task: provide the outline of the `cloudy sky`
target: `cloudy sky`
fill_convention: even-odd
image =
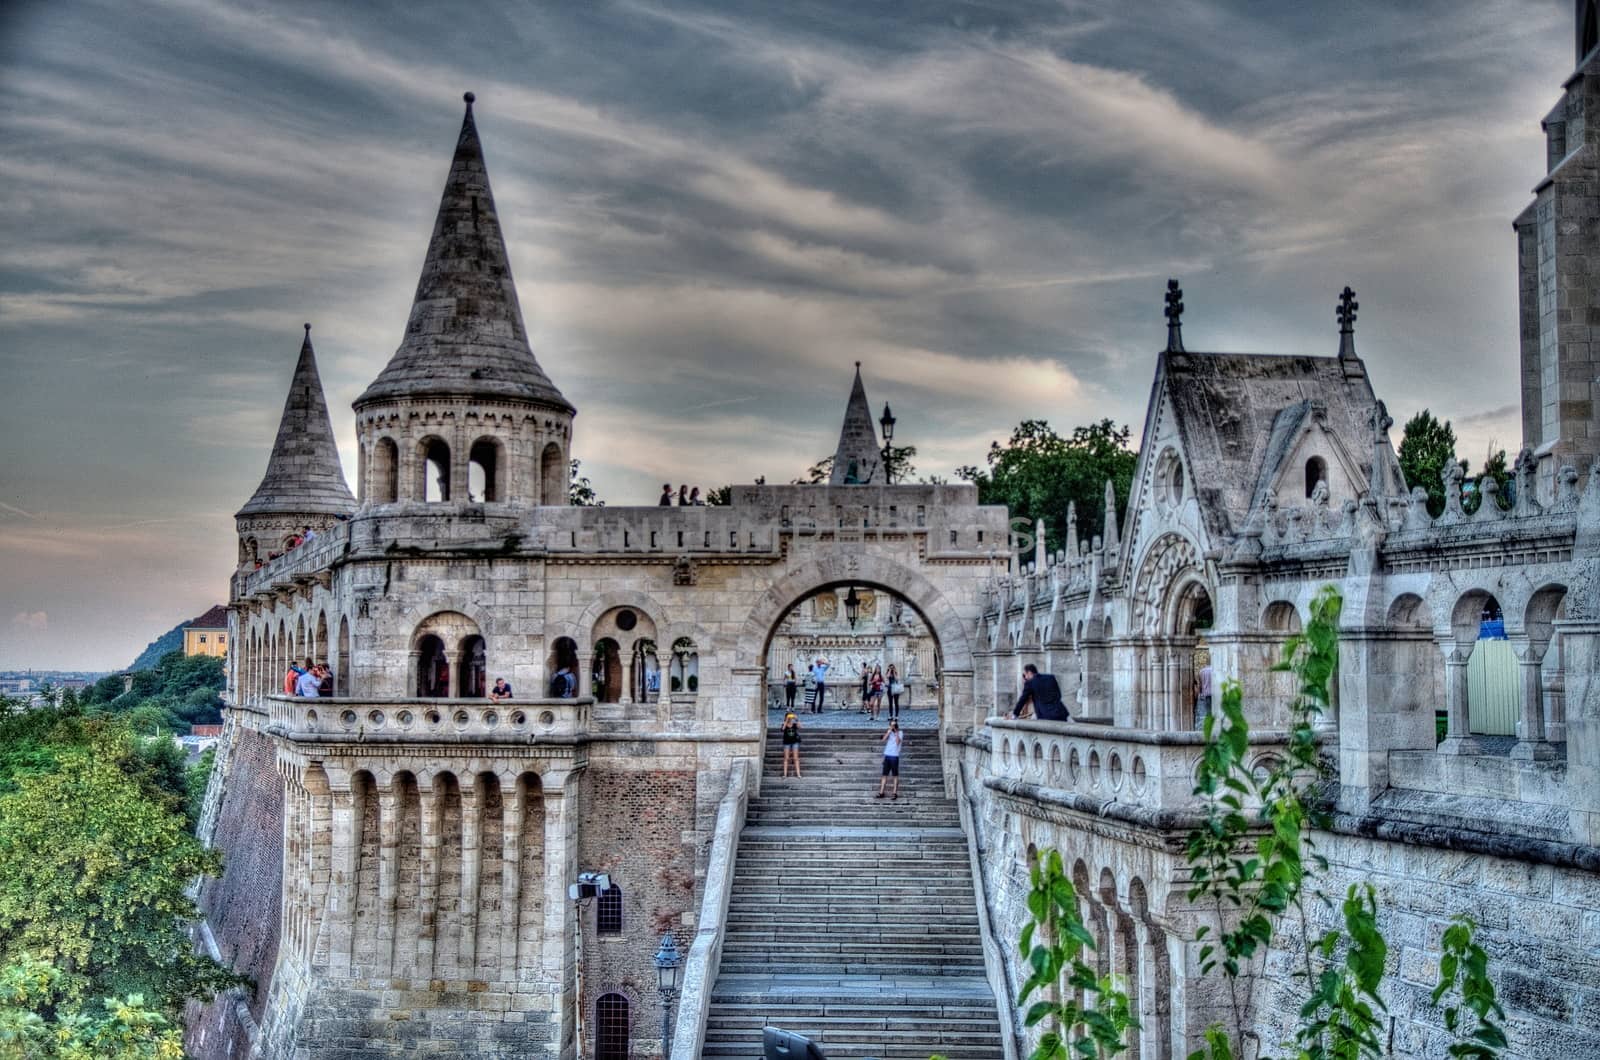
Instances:
[[[261,476],[305,320],[310,320],[347,471],[355,466],[351,403],[398,345],[468,88],[477,92],[477,118],[535,352],[578,410],[576,454],[610,503],[653,503],[656,483],[789,480],[832,447],[855,359],[876,406],[889,398],[926,474],[974,461],[1025,416],[1066,428],[1105,415],[1141,424],[1168,275],[1183,279],[1189,349],[1333,354],[1335,293],[1348,282],[1361,294],[1358,346],[1398,420],[1426,405],[1454,421],[1474,464],[1491,441],[1516,448],[1513,219],[1543,171],[1539,124],[1573,62],[1565,0],[1453,0],[1289,5],[1216,0],[790,1],[773,5],[658,2],[416,4],[101,0],[11,1],[0,15],[0,454],[0,667],[121,667],[155,634],[223,599],[235,549],[231,517]]]

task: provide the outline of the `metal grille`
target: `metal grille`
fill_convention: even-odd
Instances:
[[[614,882],[608,890],[601,892],[598,896],[596,929],[598,934],[621,934],[623,927],[623,897],[621,888]]]
[[[595,1060],[627,1060],[629,1053],[629,1002],[622,994],[608,993],[597,999],[595,1011]]]

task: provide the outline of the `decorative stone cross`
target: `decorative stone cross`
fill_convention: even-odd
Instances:
[[[1340,296],[1340,304],[1336,312],[1336,317],[1340,327],[1341,333],[1353,333],[1353,327],[1360,304],[1355,299],[1355,293],[1351,287],[1346,286]]]
[[[1178,280],[1168,279],[1164,313],[1168,323],[1168,334],[1167,351],[1172,352],[1182,352],[1184,349],[1181,336],[1181,316],[1184,310],[1183,295]]]

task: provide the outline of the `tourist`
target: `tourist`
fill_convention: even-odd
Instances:
[[[818,656],[815,660],[810,674],[815,690],[814,713],[821,713],[824,709],[826,686],[826,678],[829,667],[826,657]]]
[[[792,762],[796,778],[801,778],[800,759],[800,725],[794,712],[787,712],[782,729],[783,767],[782,779],[786,779]]]
[[[784,688],[785,692],[785,709],[790,712],[794,710],[797,688],[797,676],[793,664],[789,664],[786,669]]]
[[[298,681],[304,671],[291,660],[286,670],[282,683],[283,694],[287,696],[295,696]]]
[[[569,666],[563,663],[552,677],[549,689],[549,695],[553,698],[571,698],[575,697],[576,678]]]
[[[334,679],[331,669],[323,663],[314,668],[319,677],[318,695],[324,698],[331,697],[335,694]]]
[[[698,485],[691,490],[689,498],[689,506],[704,506],[705,502],[701,497]]]
[[[886,678],[887,682],[887,690],[889,701],[889,719],[896,719],[899,715],[899,701],[904,689],[898,675],[896,666],[891,663],[888,669]]]
[[[881,667],[875,667],[873,671],[869,682],[867,699],[869,715],[873,721],[877,721],[878,713],[882,708],[885,691],[885,680]]]
[[[320,698],[320,679],[311,660],[307,658],[297,680],[294,695],[303,698]]]
[[[658,506],[671,506],[673,502],[672,488],[669,483],[662,486],[662,494],[658,502]]]
[[[885,798],[885,788],[890,778],[894,777],[891,798],[897,799],[899,792],[900,759],[903,743],[903,732],[899,729],[897,720],[890,720],[888,728],[879,741],[884,745],[884,754],[879,788],[875,798]]]
[[[1197,730],[1203,730],[1206,718],[1211,714],[1214,692],[1214,674],[1210,660],[1209,652],[1201,654],[1199,660],[1201,665],[1196,674],[1195,726]]]
[[[308,544],[315,540],[318,535],[309,525],[303,528],[301,539],[301,544]]]
[[[513,694],[512,688],[503,677],[497,677],[493,686],[490,690],[487,698],[496,703],[510,699]]]
[[[678,492],[677,502],[678,506],[689,506],[689,501],[688,488],[686,484],[680,484]]]
[[[1070,715],[1062,700],[1059,684],[1053,675],[1040,673],[1035,665],[1030,663],[1023,667],[1024,686],[1016,704],[1009,716],[1013,718],[1026,718],[1031,704],[1032,714],[1040,720],[1059,721],[1070,721]]]

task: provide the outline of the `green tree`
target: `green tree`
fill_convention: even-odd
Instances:
[[[888,465],[892,482],[896,484],[905,484],[913,481],[916,471],[913,461],[917,454],[916,446],[889,446]],[[813,464],[801,478],[793,480],[793,484],[825,484],[829,482],[833,470],[834,456],[828,455]]]
[[[1125,512],[1138,454],[1129,448],[1132,430],[1109,419],[1075,429],[1070,437],[1061,437],[1044,420],[1027,420],[1016,426],[1007,445],[993,442],[984,469],[969,465],[956,469],[956,477],[977,483],[980,503],[1005,505],[1013,518],[1045,521],[1047,549],[1053,551],[1064,548],[1069,504],[1075,506],[1080,534],[1086,540],[1103,532],[1105,483],[1112,481],[1119,510]]]
[[[191,878],[218,873],[221,859],[193,838],[173,801],[126,771],[129,737],[106,734],[92,746],[62,752],[56,770],[19,776],[15,791],[0,797],[0,960],[15,960],[23,953],[32,953],[61,969],[60,996],[76,1004],[93,997],[142,993],[170,1011],[187,998],[202,998],[240,980],[194,949],[179,923],[198,914],[184,890]]]
[[[604,506],[604,501],[599,499],[591,481],[587,476],[580,475],[580,461],[574,458],[570,464],[569,487],[569,502],[572,506],[585,507],[597,507]]]
[[[1398,453],[1398,457],[1408,490],[1419,486],[1427,491],[1429,513],[1436,517],[1443,513],[1445,503],[1445,493],[1442,476],[1445,468],[1456,461],[1456,437],[1450,422],[1437,420],[1427,408],[1407,421]]]
[[[14,962],[0,969],[0,1060],[182,1060],[183,1052],[180,1031],[161,1013],[147,1006],[141,995],[105,999],[101,1014],[88,1007],[80,1007],[63,995],[64,974],[56,967],[29,954],[21,954]]]
[[[1495,450],[1491,444],[1482,469],[1475,474],[1469,474],[1468,486],[1464,487],[1463,509],[1474,513],[1481,505],[1481,479],[1486,476],[1494,480],[1497,487],[1497,506],[1503,510],[1509,510],[1515,502],[1515,482],[1509,466],[1507,454],[1504,449]]]

